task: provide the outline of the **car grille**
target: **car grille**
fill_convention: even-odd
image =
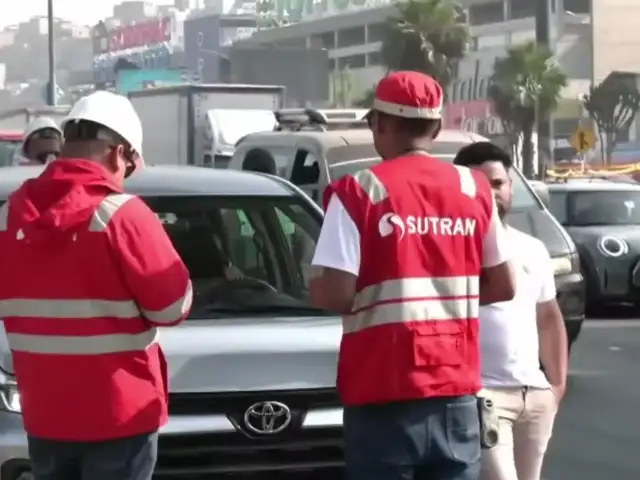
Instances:
[[[276,401],[284,403],[292,410],[306,410],[341,406],[336,389],[307,389],[309,390],[287,391],[227,393],[199,393],[169,394],[169,415],[203,415],[221,413],[229,415],[236,412],[244,414],[245,410],[254,403],[264,401]]]
[[[308,410],[340,406],[334,389],[216,394],[171,394],[169,408],[172,415],[199,414],[226,414],[235,425],[241,425],[244,412],[255,403],[263,401],[275,401],[283,403],[290,408],[293,420],[284,432],[266,437],[253,437],[247,432],[199,434],[161,436],[159,442],[158,461],[154,480],[200,480],[221,479],[234,476],[277,479],[294,473],[296,480],[324,480],[338,476],[343,463],[343,428],[324,428],[302,429],[301,425]]]

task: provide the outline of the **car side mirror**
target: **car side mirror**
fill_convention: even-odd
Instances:
[[[548,208],[550,204],[550,195],[549,190],[547,186],[544,182],[534,180],[530,180],[529,183],[534,192],[544,205]]]

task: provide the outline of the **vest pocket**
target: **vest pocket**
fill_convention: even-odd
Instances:
[[[462,364],[465,360],[466,353],[465,330],[461,325],[445,322],[431,324],[413,331],[413,351],[414,365],[418,367],[457,366]]]

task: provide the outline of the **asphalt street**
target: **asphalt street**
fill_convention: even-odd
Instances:
[[[640,480],[640,319],[599,319],[586,322],[581,335],[573,350],[570,363],[569,388],[557,419],[553,438],[546,458],[543,480]]]

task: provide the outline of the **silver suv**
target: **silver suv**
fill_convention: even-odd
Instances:
[[[224,478],[237,475],[261,477],[295,473],[297,478],[323,478],[342,466],[342,412],[334,387],[338,346],[341,333],[341,319],[310,307],[306,297],[310,261],[322,220],[321,210],[308,198],[284,179],[254,173],[186,167],[154,167],[148,168],[126,183],[127,190],[142,197],[155,210],[191,273],[195,289],[194,307],[189,318],[181,326],[161,331],[161,342],[169,363],[170,393],[169,422],[161,431],[156,479],[169,480]],[[0,335],[0,480],[28,480],[27,442],[21,419],[19,398],[11,373],[11,358],[4,335]],[[0,197],[2,201],[26,179],[40,174],[41,167],[7,167],[0,178]],[[241,277],[230,281],[223,271],[231,264]],[[51,375],[66,375],[52,370]]]

